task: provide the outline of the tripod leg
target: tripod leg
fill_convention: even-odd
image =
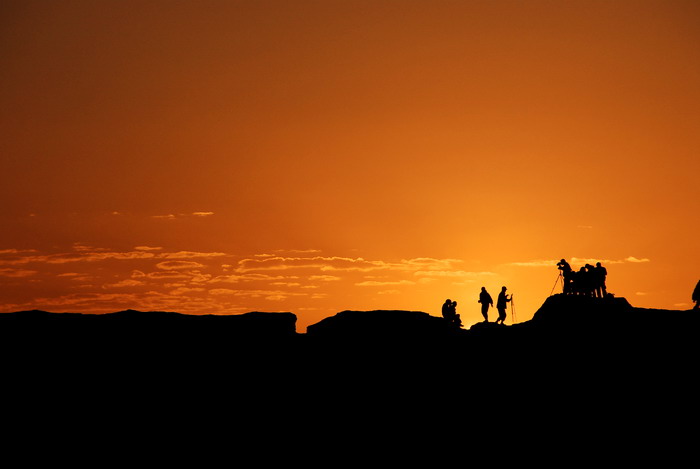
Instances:
[[[557,285],[557,284],[562,277],[562,275],[563,274],[559,273],[555,281],[555,283],[551,291],[549,296],[552,296],[555,289]],[[562,285],[563,283],[563,278],[562,280]]]

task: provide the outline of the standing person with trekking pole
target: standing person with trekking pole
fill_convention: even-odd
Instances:
[[[498,311],[499,315],[496,321],[496,323],[504,324],[506,317],[506,313],[507,303],[511,301],[511,300],[506,293],[507,288],[503,285],[502,290],[499,294],[497,301],[496,308]]]

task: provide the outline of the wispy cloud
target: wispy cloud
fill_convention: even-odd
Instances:
[[[214,277],[211,281],[211,283],[233,283],[262,281],[274,281],[292,279],[298,279],[300,276],[271,275],[260,273],[248,273],[244,274],[221,275]]]
[[[92,262],[108,260],[112,259],[117,260],[124,260],[147,259],[156,257],[153,253],[140,251],[124,252],[79,251],[71,253],[62,253],[43,255],[37,255],[17,256],[10,258],[0,259],[0,265],[19,265],[35,263],[55,264],[65,264],[77,262]]]
[[[138,280],[132,279],[125,279],[115,283],[106,284],[102,285],[102,289],[116,288],[120,288],[140,286],[144,284],[144,282]]]
[[[595,264],[600,261],[602,265],[608,264],[641,263],[650,262],[650,259],[646,258],[637,258],[633,256],[630,256],[623,259],[608,259],[586,258],[581,258],[573,257],[567,260],[570,264],[575,265]],[[512,266],[527,267],[554,267],[562,259],[552,259],[544,260],[540,259],[538,260],[515,262],[507,264]]]
[[[32,276],[39,272],[32,270],[21,269],[5,268],[0,268],[0,276],[6,277],[21,278]]]
[[[209,211],[196,211],[189,213],[183,213],[175,214],[171,213],[167,214],[151,215],[151,218],[155,219],[166,220],[172,220],[185,218],[192,217],[196,217],[200,218],[213,216],[215,212]]]
[[[4,249],[0,250],[0,255],[14,254],[29,253],[33,253],[38,251],[32,249],[28,250],[16,249],[12,248],[10,249]]]
[[[145,275],[150,279],[159,280],[167,280],[190,279],[192,275],[175,270],[169,270],[167,271],[159,271],[151,272]]]
[[[483,276],[492,276],[496,275],[495,273],[486,271],[482,272],[472,272],[460,270],[450,271],[437,270],[435,271],[418,271],[413,274],[416,276],[441,277],[473,278]]]
[[[209,290],[209,294],[217,296],[220,295],[235,295],[238,290],[222,288],[218,288],[216,289],[211,289]]]
[[[202,268],[205,266],[200,263],[192,261],[164,261],[155,265],[160,269],[167,270],[173,270],[196,269]]]
[[[177,296],[186,295],[190,293],[194,293],[206,291],[206,289],[201,287],[179,287],[174,289],[169,292],[170,295],[175,295]]]
[[[215,252],[205,252],[183,251],[178,251],[180,252],[163,253],[156,255],[157,258],[168,259],[182,259],[197,258],[218,257],[227,256],[227,253]]]
[[[424,258],[404,259],[398,262],[389,262],[381,260],[369,260],[362,258],[314,256],[310,257],[288,257],[277,256],[261,258],[245,259],[239,261],[236,271],[243,272],[273,270],[304,269],[317,269],[321,271],[346,271],[367,272],[383,270],[408,272],[451,269],[453,265],[462,261],[455,259],[442,259]]]
[[[357,286],[381,286],[402,285],[414,285],[417,283],[412,281],[407,280],[389,281],[375,281],[371,280],[369,281],[365,281],[354,284]]]
[[[248,298],[261,298],[273,301],[280,301],[288,298],[289,297],[298,297],[309,296],[309,294],[304,292],[293,292],[281,290],[264,290],[260,289],[242,290],[225,289],[220,288],[216,289],[211,289],[208,291],[210,295],[221,296],[250,297]]]
[[[632,263],[643,263],[650,262],[650,259],[646,258],[638,258],[631,256],[626,258],[625,257],[625,261]]]
[[[283,300],[298,301],[302,308],[305,301],[321,302],[336,295],[344,296],[353,288],[383,295],[397,294],[401,290],[429,282],[453,282],[491,273],[466,271],[460,259],[421,257],[397,259],[369,259],[361,257],[322,255],[315,249],[269,250],[270,254],[250,254],[242,258],[223,252],[188,250],[173,250],[145,242],[133,244],[134,248],[122,250],[76,243],[63,252],[39,252],[35,250],[8,249],[0,250],[0,277],[27,275],[33,271],[41,282],[27,283],[26,292],[21,294],[26,298],[33,292],[31,307],[59,308],[65,310],[98,312],[123,308],[169,310],[213,313],[251,310],[269,302],[276,304]],[[53,279],[65,294],[45,298],[40,292],[48,279]],[[11,304],[22,304],[19,297]],[[6,308],[10,300],[1,307]]]
[[[529,261],[521,261],[509,263],[508,265],[523,267],[551,267],[556,265],[559,260],[533,260]]]
[[[215,252],[198,252],[194,251],[158,252],[163,249],[159,247],[139,246],[135,247],[133,251],[116,251],[105,248],[100,248],[77,243],[72,246],[72,252],[67,252],[47,254],[38,254],[36,250],[27,250],[7,249],[0,252],[0,265],[6,265],[47,264],[56,265],[83,262],[95,262],[111,260],[121,260],[128,261],[150,259],[185,259],[218,257],[227,256],[227,253]]]
[[[337,281],[341,280],[341,277],[337,276],[329,275],[312,275],[307,278],[311,281],[320,281],[324,282]]]

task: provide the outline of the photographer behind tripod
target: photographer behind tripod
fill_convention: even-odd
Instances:
[[[563,277],[562,283],[563,285],[563,293],[568,294],[572,293],[571,290],[571,276],[572,270],[569,264],[565,259],[561,259],[561,261],[556,264],[559,270],[561,271],[559,275]]]

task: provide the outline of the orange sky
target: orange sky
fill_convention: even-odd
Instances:
[[[549,294],[557,276],[556,261],[565,256],[576,269],[590,259],[608,266],[608,290],[640,307],[686,309],[698,278],[700,91],[700,3],[692,1],[285,1],[21,1],[0,3],[0,198],[0,312],[36,308],[52,311],[106,312],[129,308],[201,313],[291,311],[298,315],[298,330],[344,309],[411,309],[438,315],[444,298],[454,298],[467,326],[481,319],[477,297],[482,285],[495,296],[504,284],[515,294],[517,320],[528,320]]]

